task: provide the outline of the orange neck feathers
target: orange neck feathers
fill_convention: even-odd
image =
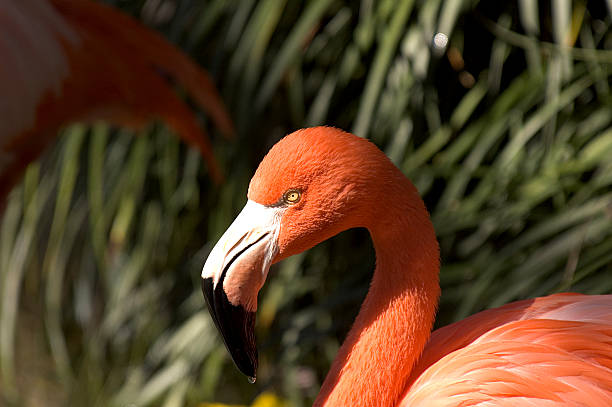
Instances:
[[[370,231],[376,252],[377,264],[369,292],[353,326],[339,352],[323,385],[314,406],[388,406],[395,405],[401,395],[410,372],[429,338],[439,297],[439,252],[434,230],[423,202],[413,184],[370,142],[333,128],[319,127],[296,131],[275,145],[262,162],[251,182],[248,198],[265,205],[273,204],[289,188],[303,188],[303,202],[285,212],[279,238],[279,253],[275,261],[305,250],[344,230],[355,227],[365,227]]]
[[[256,295],[260,287],[244,277],[244,269],[266,277],[268,269],[258,259],[277,261],[304,250],[344,230],[355,227],[365,227],[370,231],[376,252],[377,263],[370,289],[353,326],[339,352],[315,402],[315,406],[350,406],[445,405],[449,402],[472,405],[476,401],[498,405],[503,399],[540,405],[566,401],[572,405],[610,405],[609,355],[611,334],[610,296],[595,297],[559,295],[517,303],[481,313],[430,335],[439,294],[439,251],[433,228],[424,205],[410,181],[371,143],[336,129],[321,127],[296,131],[275,145],[261,163],[249,187],[249,202],[212,251],[202,271],[203,290],[213,316],[237,365],[246,375],[254,376],[257,366],[252,336],[254,311],[244,299]],[[230,301],[223,281],[231,281],[233,286],[252,287],[248,296],[240,294]],[[239,316],[246,324],[237,324],[235,316]]]
[[[424,348],[431,331],[440,292],[438,279],[439,267],[439,252],[434,230],[423,202],[412,184],[379,149],[369,142],[334,128],[318,127],[296,131],[277,143],[262,161],[249,186],[249,198],[264,205],[271,205],[289,188],[303,189],[303,198],[299,205],[286,209],[279,237],[279,252],[276,261],[303,251],[344,230],[355,227],[365,227],[370,231],[376,252],[376,268],[369,291],[355,322],[328,373],[314,406],[393,406],[399,401],[412,368]]]
[[[369,291],[354,324],[331,367],[314,406],[347,406],[352,405],[375,406],[396,406],[405,389],[405,384],[430,335],[440,291],[438,278],[439,266],[439,250],[433,227],[423,203],[414,187],[389,161],[389,174],[372,173],[372,177],[390,181],[381,183],[379,188],[370,194],[371,207],[366,219],[376,252],[377,264]]]

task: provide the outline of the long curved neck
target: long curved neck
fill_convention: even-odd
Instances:
[[[333,363],[314,406],[393,406],[397,404],[413,366],[420,355],[430,335],[439,296],[439,251],[434,231],[427,212],[413,185],[398,171],[392,175],[395,179],[374,196],[368,228],[371,234],[376,252],[377,263],[369,291],[354,324]]]

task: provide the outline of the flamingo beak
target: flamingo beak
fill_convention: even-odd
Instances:
[[[283,207],[267,207],[249,200],[244,208],[212,250],[202,270],[202,288],[207,305],[213,320],[221,334],[224,342],[238,369],[247,376],[251,382],[255,381],[258,362],[258,357],[254,332],[255,314],[257,307],[257,295],[266,279],[270,265],[278,252],[278,238]]]

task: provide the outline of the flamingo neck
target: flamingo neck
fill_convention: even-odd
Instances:
[[[424,205],[415,188],[405,177],[400,176],[392,184],[393,191],[385,191],[376,198],[370,219],[374,219],[368,227],[373,240],[376,252],[377,264],[369,290],[355,322],[332,365],[314,406],[395,406],[403,393],[406,382],[430,335],[439,296],[439,252],[434,230]],[[380,197],[394,197],[387,202]]]

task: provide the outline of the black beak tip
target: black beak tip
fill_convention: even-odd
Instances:
[[[254,333],[255,317],[255,312],[246,311],[241,305],[236,306],[230,303],[222,286],[222,279],[215,288],[211,278],[202,278],[202,289],[208,308],[213,320],[223,339],[224,343],[234,362],[239,370],[248,377],[250,382],[254,384],[258,365],[258,357]]]
[[[253,354],[249,354],[243,350],[239,350],[235,349],[234,352],[230,351],[230,353],[234,362],[240,371],[250,379],[254,380],[256,376],[257,366],[258,362],[257,353]]]

